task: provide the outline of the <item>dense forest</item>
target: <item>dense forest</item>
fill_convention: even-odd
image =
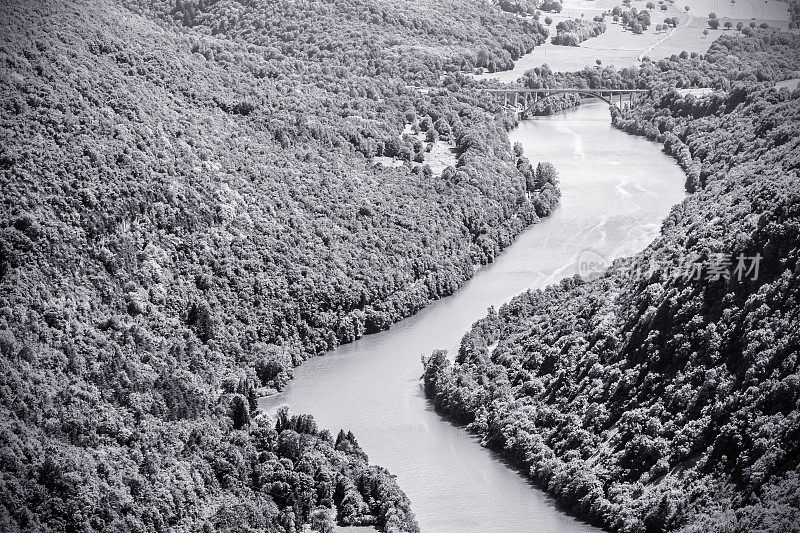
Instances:
[[[257,395],[281,390],[300,361],[377,330],[450,293],[559,201],[555,184],[536,179],[535,165],[509,147],[505,131],[514,123],[495,102],[478,97],[464,71],[504,68],[547,38],[547,31],[534,20],[522,20],[482,1],[143,1],[4,2],[0,10],[0,86],[3,140],[0,155],[0,528],[4,531],[179,531],[253,529],[290,533],[311,522],[322,531],[331,512],[338,523],[372,523],[388,531],[415,531],[406,499],[387,472],[368,465],[352,434],[333,439],[306,418],[269,420],[255,411]],[[435,153],[450,152],[453,162],[436,173]],[[376,164],[381,157],[399,165]]]
[[[2,530],[57,531],[299,531],[302,524],[310,524],[314,531],[329,532],[335,523],[346,525],[370,525],[392,532],[418,532],[409,501],[386,470],[367,464],[367,457],[352,434],[340,431],[335,440],[327,430],[319,430],[309,415],[291,416],[284,410],[279,412],[274,423],[263,414],[251,421],[241,395],[226,393],[224,401],[233,407],[232,428],[213,423],[183,423],[177,420],[155,432],[135,427],[128,428],[124,445],[116,449],[108,440],[115,427],[107,427],[97,435],[80,435],[81,445],[102,453],[66,453],[51,442],[24,442],[25,433],[12,426],[3,428],[3,476],[0,487],[3,497]],[[25,458],[33,456],[42,462],[37,466],[26,464]],[[129,456],[120,464],[120,454]]]
[[[702,57],[680,56],[608,76],[608,82],[650,87],[652,97],[633,109],[613,112],[615,126],[661,143],[686,169],[689,197],[671,210],[656,241],[634,258],[619,261],[596,279],[569,278],[554,286],[523,294],[476,323],[463,339],[453,362],[440,350],[425,360],[424,387],[437,409],[466,424],[488,446],[501,451],[527,471],[532,478],[574,512],[607,529],[626,532],[797,531],[800,527],[800,159],[800,91],[777,90],[773,84],[800,70],[800,37],[786,33],[756,30],[750,36],[724,35]],[[707,97],[682,96],[674,88],[707,84],[717,89]]]

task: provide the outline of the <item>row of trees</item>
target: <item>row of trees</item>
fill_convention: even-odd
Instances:
[[[600,35],[606,31],[606,26],[602,19],[598,20],[571,19],[559,22],[556,26],[557,33],[551,38],[551,42],[556,45],[571,46],[577,46],[582,42],[593,37]]]
[[[733,22],[729,20],[725,21],[723,25],[714,12],[710,12],[708,16],[708,20],[707,22],[709,27],[714,30],[719,29],[720,25],[724,26],[725,29],[730,30],[733,26]],[[741,31],[744,27],[744,23],[739,21],[736,25],[737,30]],[[756,28],[756,22],[751,22],[750,28]]]
[[[663,221],[661,235],[638,257],[617,261],[603,277],[588,282],[574,277],[545,289],[521,295],[475,324],[463,339],[453,364],[439,351],[425,361],[424,387],[435,407],[469,424],[485,445],[502,451],[575,513],[613,531],[791,531],[800,523],[800,425],[800,309],[796,304],[800,295],[800,192],[795,155],[800,147],[800,91],[776,90],[774,82],[794,75],[799,66],[800,39],[792,34],[758,30],[752,37],[722,36],[703,58],[685,55],[643,65],[628,82],[620,75],[615,82],[650,87],[652,97],[632,110],[612,112],[615,126],[659,142],[685,168],[690,195]],[[656,269],[646,276],[629,276],[635,264],[672,263],[686,257],[711,258],[719,255],[761,256],[758,276],[674,277]],[[706,97],[683,96],[673,89],[705,78],[719,89]]]

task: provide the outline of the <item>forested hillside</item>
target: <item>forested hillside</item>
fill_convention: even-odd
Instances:
[[[0,15],[0,86],[3,140],[0,153],[0,524],[3,531],[189,531],[248,527],[287,532],[310,520],[315,508],[336,508],[341,523],[372,522],[390,531],[415,530],[406,499],[386,473],[371,466],[345,442],[291,423],[252,420],[257,394],[282,388],[301,360],[387,326],[455,288],[558,202],[556,188],[533,180],[532,165],[509,148],[499,107],[466,89],[461,70],[505,68],[548,35],[536,21],[524,21],[484,2],[220,1],[81,1],[3,2]],[[435,174],[433,156],[450,148],[454,163]],[[375,164],[379,157],[398,162],[399,166]]]
[[[660,95],[673,88],[709,88],[729,90],[732,84],[753,84],[769,80],[775,81],[796,77],[796,72],[792,70],[790,61],[795,50],[795,41],[788,33],[782,34],[761,33],[761,38],[752,38],[754,29],[744,28],[741,35],[751,38],[744,39],[728,36],[714,47],[708,55],[683,52],[654,62],[646,56],[639,68],[627,67],[619,69],[613,66],[588,66],[577,72],[554,72],[547,64],[528,70],[516,83],[524,88],[574,88],[653,89]],[[574,95],[564,95],[547,99],[534,109],[535,114],[548,114],[581,104],[581,98]]]
[[[575,513],[613,531],[798,531],[800,522],[800,208],[800,91],[776,90],[773,82],[798,69],[800,39],[787,33],[755,32],[754,37],[722,36],[704,57],[677,58],[643,66],[630,80],[653,89],[651,102],[613,116],[617,127],[655,139],[687,169],[687,188],[695,193],[673,209],[656,240],[636,258],[620,261],[596,280],[572,278],[543,290],[527,292],[475,324],[465,337],[453,364],[439,351],[426,360],[425,389],[437,408],[466,423],[491,447],[504,452]],[[718,90],[708,97],[681,96],[673,87],[702,79],[710,80]]]

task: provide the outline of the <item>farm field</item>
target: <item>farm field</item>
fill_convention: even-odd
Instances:
[[[674,6],[684,12],[684,6],[689,5],[689,14],[705,19],[709,12],[715,12],[719,18],[742,19],[748,20],[752,18],[765,21],[788,21],[787,3],[779,0],[738,0],[734,3],[729,0],[676,0]],[[590,12],[601,12],[622,4],[614,0],[565,0],[562,13],[571,16],[579,16],[584,12],[588,17]],[[634,0],[631,5],[640,9],[644,7],[646,1],[640,0]],[[656,13],[660,10],[656,8]]]
[[[603,65],[613,65],[619,68],[637,65],[644,56],[657,60],[683,51],[705,53],[715,39],[728,30],[709,30],[709,35],[703,35],[703,30],[707,29],[708,14],[713,11],[723,23],[727,20],[748,24],[751,19],[784,29],[788,28],[787,3],[776,0],[739,0],[735,3],[725,0],[680,0],[663,11],[658,7],[652,11],[653,24],[641,35],[634,34],[607,18],[607,31],[601,35],[583,42],[579,47],[556,46],[548,42],[517,61],[513,70],[477,75],[477,79],[492,79],[504,82],[514,82],[527,70],[546,64],[556,71],[576,71],[588,66],[594,66],[599,59]],[[553,21],[550,27],[551,34],[555,32],[555,25],[560,21],[571,18],[591,18],[622,4],[614,0],[565,0],[562,14],[547,14]],[[656,32],[656,25],[661,24],[666,17],[678,17],[681,23],[675,30]],[[646,9],[644,0],[636,0],[631,4],[638,9]],[[688,5],[690,9],[688,14],[683,7]]]

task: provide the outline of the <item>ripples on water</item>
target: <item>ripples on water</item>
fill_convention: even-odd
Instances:
[[[598,531],[559,510],[552,500],[462,429],[442,419],[426,402],[420,386],[420,356],[441,347],[453,350],[466,330],[493,305],[497,307],[525,289],[541,287],[575,273],[577,255],[589,248],[608,258],[634,254],[654,239],[671,206],[684,198],[682,170],[655,144],[612,128],[606,104],[591,104],[550,117],[527,120],[509,135],[511,142],[520,141],[530,162],[551,161],[561,176],[562,201],[560,207],[548,218],[524,232],[493,264],[482,269],[454,295],[436,302],[386,331],[363,338],[328,354],[308,361],[295,371],[295,379],[283,394],[261,400],[261,407],[271,412],[280,405],[289,405],[293,412],[312,413],[319,425],[336,433],[340,427],[352,430],[372,462],[389,468],[411,500],[423,533],[466,532],[535,532],[544,533]]]

